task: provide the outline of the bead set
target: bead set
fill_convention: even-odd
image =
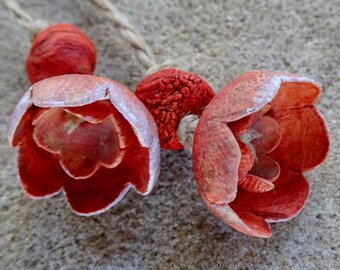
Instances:
[[[160,147],[170,150],[186,149],[192,153],[193,170],[198,191],[207,208],[218,218],[235,229],[251,236],[268,238],[272,235],[269,223],[290,220],[303,209],[309,194],[309,185],[303,173],[312,169],[325,160],[329,147],[329,135],[323,118],[314,106],[322,91],[320,85],[312,79],[292,74],[255,70],[247,72],[239,76],[215,94],[207,82],[197,75],[177,69],[158,65],[157,70],[151,65],[145,65],[151,75],[146,76],[139,84],[134,93],[116,81],[92,75],[95,65],[96,56],[94,47],[89,37],[79,29],[69,24],[60,23],[52,25],[35,36],[26,64],[27,73],[32,85],[19,102],[10,121],[8,137],[11,146],[18,149],[18,168],[20,181],[25,192],[31,198],[48,198],[63,191],[72,210],[79,215],[91,215],[101,213],[119,202],[131,187],[143,195],[149,194],[156,184],[160,169]],[[112,5],[100,0],[102,9],[111,12],[118,12]]]

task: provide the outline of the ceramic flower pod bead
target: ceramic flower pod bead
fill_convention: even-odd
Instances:
[[[201,197],[210,211],[220,219],[235,229],[249,235],[259,237],[270,237],[272,232],[268,223],[286,221],[297,215],[303,209],[309,194],[309,186],[303,173],[314,168],[325,160],[329,147],[329,138],[327,129],[323,118],[314,106],[320,95],[321,91],[320,85],[311,79],[290,74],[261,71],[250,71],[238,77],[219,92],[203,112],[200,119],[195,132],[193,148],[193,166],[197,187]]]
[[[88,36],[76,27],[72,25],[64,23],[58,23],[50,26],[35,36],[33,43],[26,62],[26,69],[29,79],[32,84],[46,78],[59,75],[68,74],[93,74],[96,60],[96,54],[94,46]]]
[[[18,163],[19,177],[24,190],[29,197],[38,199],[51,197],[59,193],[63,190],[72,210],[81,215],[90,215],[102,212],[119,202],[132,186],[139,194],[146,195],[152,190],[158,177],[160,168],[159,143],[157,128],[151,115],[140,101],[126,87],[112,80],[89,75],[62,75],[40,81],[30,87],[18,104],[10,121],[8,136],[11,146],[18,148]]]
[[[143,79],[137,87],[135,94],[145,105],[149,110],[153,116],[157,124],[162,148],[170,150],[178,150],[184,147],[179,141],[176,134],[178,126],[181,120],[185,115],[190,114],[200,115],[203,110],[213,97],[214,93],[210,86],[204,80],[198,76],[178,69],[168,68],[159,71]]]

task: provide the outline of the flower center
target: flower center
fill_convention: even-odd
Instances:
[[[248,129],[245,133],[241,134],[238,138],[241,142],[245,143],[250,149],[251,150],[253,155],[255,159],[257,159],[256,150],[255,146],[252,143],[252,141],[259,138],[263,136],[263,134],[261,134],[255,130]]]
[[[118,124],[117,125],[112,115],[110,115],[96,123],[86,121],[81,116],[72,114],[60,108],[51,108],[42,112],[33,122],[34,127],[33,136],[34,140],[39,147],[57,156],[61,166],[68,175],[75,179],[84,179],[93,175],[100,167],[113,168],[120,164],[124,156],[126,143],[124,135]]]
[[[241,143],[239,147],[243,148],[240,168],[239,173],[239,186],[247,191],[259,193],[260,192],[266,192],[272,190],[274,187],[273,181],[277,179],[280,173],[280,168],[278,163],[267,155],[276,148],[280,141],[281,135],[280,127],[274,118],[267,115],[254,115],[254,120],[248,129],[242,134],[238,138]]]
[[[255,130],[247,130],[247,132],[239,136],[240,141],[244,142],[245,144],[249,144],[255,139],[259,138],[263,136],[263,134],[261,134]]]

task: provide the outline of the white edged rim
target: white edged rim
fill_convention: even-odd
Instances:
[[[112,207],[120,202],[124,197],[127,193],[131,187],[133,187],[134,186],[129,183],[127,183],[126,187],[123,189],[113,202],[112,202],[105,207],[99,210],[93,212],[87,213],[82,213],[75,210],[73,208],[69,202],[68,199],[67,194],[62,186],[59,190],[58,190],[49,194],[47,194],[43,196],[36,196],[32,195],[26,190],[25,185],[21,180],[21,178],[19,174],[17,174],[17,176],[22,187],[25,195],[29,198],[35,200],[42,200],[51,198],[63,193],[64,198],[65,198],[68,205],[71,210],[78,215],[83,216],[91,216],[102,213],[108,210]]]
[[[27,111],[32,105],[32,87],[30,87],[24,94],[21,99],[20,99],[11,116],[10,119],[8,126],[7,134],[7,138],[8,142],[11,147],[14,147],[13,143],[13,139],[17,129],[21,121],[21,120]]]
[[[149,149],[149,173],[150,177],[146,192],[140,192],[134,187],[139,194],[146,195],[151,192],[157,181],[160,171],[160,145],[157,127],[151,114],[140,100],[130,91],[123,88],[117,89],[110,87],[109,90],[110,101],[114,106],[131,125],[141,145],[142,146]]]
[[[74,107],[86,105],[98,101],[108,99],[108,95],[107,90],[110,86],[114,88],[126,88],[118,83],[107,79],[91,75],[75,74],[67,74],[63,75],[57,76],[42,80],[32,85],[32,103],[37,106],[42,108],[55,107]]]
[[[46,196],[33,196],[25,191],[24,192],[27,197],[34,200],[39,200],[48,199],[53,197],[62,193],[66,200],[67,204],[72,211],[73,212],[78,215],[83,216],[92,216],[103,213],[104,212],[108,210],[120,202],[124,197],[132,186],[131,184],[127,184],[127,185],[121,192],[116,199],[105,207],[99,210],[93,212],[87,213],[83,213],[79,212],[74,209],[73,208],[69,202],[67,197],[67,193],[65,192],[64,188],[61,188],[57,191],[53,193],[45,195]]]
[[[303,172],[307,172],[312,170],[318,167],[324,163],[325,163],[329,156],[331,151],[330,150],[332,146],[332,137],[331,137],[329,128],[327,124],[327,122],[325,118],[318,108],[314,106],[314,108],[316,111],[321,120],[322,120],[323,126],[326,132],[328,140],[328,147],[327,152],[323,159],[323,160],[320,161],[320,163],[312,168],[306,170]]]
[[[316,86],[320,91],[320,92],[314,103],[316,103],[322,91],[321,84],[310,78],[282,72],[274,72],[262,70],[252,70],[238,76],[232,81],[221,89],[215,96],[206,109],[211,113],[211,117],[221,119],[226,122],[233,122],[258,111],[268,103],[272,101],[277,94],[280,88],[282,83],[297,82],[301,82],[310,83]],[[220,112],[214,112],[214,107],[224,107],[224,110],[220,110]],[[244,94],[239,94],[244,90]]]
[[[264,222],[267,223],[268,227],[268,233],[264,234],[252,229],[246,224],[243,221],[238,215],[228,204],[222,205],[217,205],[204,202],[209,210],[210,211],[219,219],[226,224],[230,226],[234,229],[247,235],[255,237],[264,238],[270,238],[272,234],[272,232],[269,224],[263,219]]]
[[[149,150],[149,172],[150,178],[147,187],[147,191],[143,192],[138,191],[135,187],[133,188],[137,191],[136,192],[142,195],[147,195],[152,191],[156,184],[160,173],[160,165],[161,161],[160,154],[160,147],[159,140],[155,141],[150,145]]]
[[[76,214],[80,216],[83,216],[88,217],[100,214],[105,212],[120,202],[124,197],[132,186],[129,182],[127,185],[116,198],[115,200],[103,208],[99,210],[93,212],[87,213],[83,213],[79,212],[72,208],[72,207],[68,200],[67,195],[67,194],[63,188],[62,190],[64,195],[66,199],[68,205],[71,210]]]
[[[49,194],[47,194],[43,196],[36,196],[29,194],[24,188],[24,192],[27,197],[34,200],[42,200],[51,198],[61,193],[63,189],[64,188],[60,188],[59,190]],[[24,186],[21,181],[20,177],[19,177],[21,185]]]
[[[289,221],[297,216],[301,213],[305,206],[310,196],[310,186],[308,182],[306,177],[303,174],[304,180],[307,183],[308,191],[307,195],[304,201],[304,202],[299,210],[293,215],[287,218],[275,219],[269,219],[271,218],[264,219],[269,223],[276,223]]]
[[[207,114],[202,114],[195,131],[193,146],[192,158],[195,181],[198,191],[203,199],[208,203],[215,203],[219,205],[226,204],[234,201],[237,194],[238,170],[241,160],[241,151],[238,143],[230,128],[226,124],[215,119],[209,119]]]

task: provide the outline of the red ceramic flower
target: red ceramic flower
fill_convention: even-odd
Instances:
[[[311,79],[289,74],[260,71],[250,71],[238,77],[217,94],[201,115],[195,134],[193,149],[193,165],[198,191],[210,211],[217,217],[237,230],[249,235],[259,237],[270,237],[272,232],[268,223],[289,220],[298,214],[302,209],[309,195],[309,186],[303,174],[321,163],[326,157],[329,146],[329,139],[327,130],[324,120],[314,106],[321,92],[320,86]]]
[[[43,80],[30,87],[16,107],[10,122],[8,137],[10,144],[19,150],[18,160],[19,174],[22,186],[29,197],[36,198],[47,198],[57,194],[63,190],[73,211],[82,215],[89,215],[102,212],[119,202],[131,186],[139,193],[145,195],[149,193],[155,185],[159,172],[159,153],[160,149],[156,125],[152,117],[142,103],[124,86],[112,80],[89,75],[63,75]]]

